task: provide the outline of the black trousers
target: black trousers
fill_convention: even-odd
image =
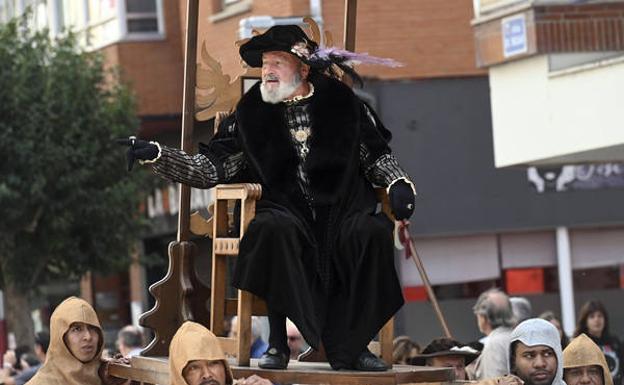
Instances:
[[[322,283],[316,268],[319,251],[313,238],[298,219],[286,209],[262,208],[257,210],[255,218],[251,223],[240,245],[240,253],[236,263],[233,281],[235,287],[249,291],[265,300],[269,308],[290,318],[297,325],[305,340],[316,349],[322,340],[331,366],[336,368],[350,365],[365,348],[378,331],[402,307],[403,299],[394,264],[393,255],[392,223],[382,214],[353,213],[341,221],[333,250],[329,254],[332,278],[332,286],[328,289]]]

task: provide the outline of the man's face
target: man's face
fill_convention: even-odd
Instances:
[[[515,359],[513,373],[524,381],[526,385],[550,385],[555,377],[557,370],[557,359],[553,350],[546,345],[526,346],[522,342],[518,342],[515,347]]]
[[[439,367],[449,367],[455,369],[455,380],[467,380],[465,369],[465,361],[464,357],[455,355],[449,355],[445,356],[432,357],[428,362],[428,366]]]
[[[298,333],[287,333],[287,343],[291,352],[291,354],[294,358],[300,354],[302,352],[303,348],[303,340],[302,336]]]
[[[189,362],[185,367],[182,372],[183,377],[188,385],[224,385],[226,377],[224,363],[220,360],[195,360]]]
[[[92,361],[98,352],[98,346],[100,335],[97,327],[80,322],[73,322],[64,336],[64,341],[66,345],[75,358],[84,363]]]
[[[263,54],[262,61],[262,80],[261,89],[263,100],[270,103],[277,103],[290,97],[300,86],[303,78],[307,75],[307,70],[298,59],[289,53],[278,51],[271,51]]]
[[[587,326],[588,332],[592,335],[596,337],[601,337],[605,325],[605,321],[603,313],[599,311],[595,311],[588,316],[587,321]]]
[[[567,385],[604,385],[604,381],[603,377],[602,368],[597,365],[589,365],[586,366],[564,369],[564,379]]]

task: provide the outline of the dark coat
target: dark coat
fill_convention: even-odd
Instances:
[[[285,120],[284,103],[270,104],[262,101],[258,83],[240,99],[235,116],[237,129],[233,137],[215,138],[206,152],[214,159],[220,150],[233,146],[245,154],[249,168],[245,180],[261,183],[263,189],[256,215],[243,239],[233,278],[234,285],[264,298],[270,308],[286,315],[297,325],[308,343],[316,348],[322,339],[332,365],[349,364],[402,304],[403,300],[393,262],[392,223],[382,214],[376,213],[377,201],[373,186],[365,177],[360,165],[360,143],[364,143],[374,159],[390,151],[386,140],[390,134],[378,121],[376,127],[368,117],[363,104],[344,83],[322,76],[317,76],[311,79],[315,89],[309,108],[311,123],[310,151],[303,167],[309,177],[313,211],[306,202],[297,181],[298,158]]]

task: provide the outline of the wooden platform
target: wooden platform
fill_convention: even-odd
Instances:
[[[381,384],[428,383],[439,383],[453,381],[454,371],[450,368],[436,368],[401,365],[395,365],[391,370],[384,372],[333,371],[327,363],[307,363],[295,361],[291,361],[287,370],[267,370],[257,367],[257,360],[252,359],[250,367],[243,367],[231,366],[235,378],[247,377],[253,374],[266,378],[275,383],[286,384],[368,384],[372,385]],[[110,370],[111,375],[147,384],[169,385],[169,366],[167,358],[133,357],[130,365],[113,365]]]

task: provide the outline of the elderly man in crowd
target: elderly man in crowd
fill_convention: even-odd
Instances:
[[[169,358],[171,385],[233,385],[233,375],[228,363],[217,338],[213,333],[203,326],[197,323],[187,321],[178,329],[171,342],[169,352]],[[237,380],[238,385],[271,385],[271,381],[255,375]]]
[[[528,319],[533,318],[532,306],[530,302],[527,298],[523,297],[510,297],[510,302],[512,307],[512,311],[515,318],[515,322],[518,324]]]
[[[455,372],[455,380],[468,380],[465,367],[476,359],[480,355],[477,351],[468,346],[464,346],[457,341],[444,337],[435,339],[429,343],[419,355],[410,360],[410,364],[422,366],[441,367],[446,367],[453,368]]]
[[[118,348],[120,353],[125,357],[130,357],[139,355],[142,349],[143,343],[143,337],[141,332],[139,328],[135,326],[131,325],[127,325],[118,332],[116,344]]]
[[[570,343],[563,352],[563,358],[564,378],[567,385],[613,385],[613,380],[604,355],[599,346],[594,343],[587,335],[581,334],[570,342]]]
[[[508,296],[502,291],[498,289],[490,289],[480,295],[473,309],[477,319],[478,326],[480,331],[487,336],[482,353],[475,362],[474,369],[474,375],[475,379],[480,380],[498,377],[508,374],[509,348],[509,337],[511,333],[511,329],[514,325],[514,318],[510,301]]]
[[[510,373],[521,379],[525,385],[565,385],[563,378],[563,363],[559,332],[549,321],[533,318],[520,323],[513,331],[510,337],[509,354]]]

